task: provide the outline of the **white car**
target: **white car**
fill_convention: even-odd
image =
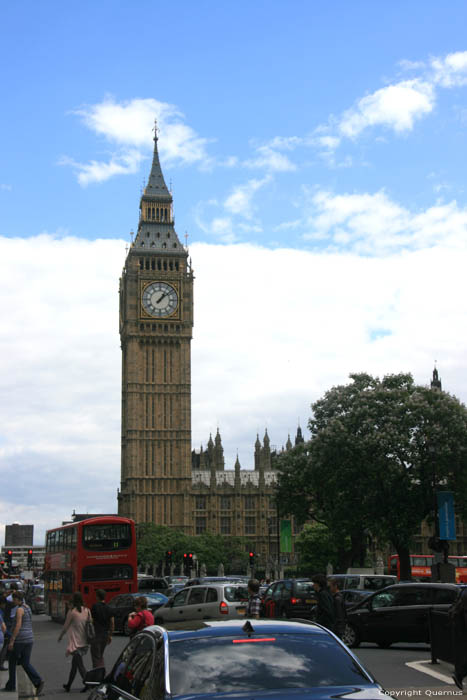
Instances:
[[[244,617],[248,601],[248,590],[246,585],[233,583],[212,583],[204,585],[198,585],[187,587],[178,592],[166,603],[158,609],[155,615],[155,624],[163,624],[167,622],[180,622],[190,620],[214,620]]]

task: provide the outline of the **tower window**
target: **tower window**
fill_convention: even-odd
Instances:
[[[170,232],[167,233],[167,238],[170,238]]]
[[[160,258],[157,262],[157,269],[160,270],[161,270],[161,262]]]
[[[177,248],[177,244],[175,242],[173,245],[173,248]],[[178,266],[178,262],[177,265]],[[176,268],[178,269],[178,267]]]

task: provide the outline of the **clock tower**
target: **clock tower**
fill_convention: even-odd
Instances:
[[[187,251],[180,242],[174,228],[172,196],[165,183],[160,164],[157,145],[157,128],[155,128],[153,162],[148,182],[141,197],[138,230],[127,256],[120,282],[120,333],[122,352],[122,415],[121,486],[118,498],[120,515],[132,518],[137,522],[151,522],[184,530],[188,534],[192,532],[191,489],[191,344],[193,320],[193,275]]]

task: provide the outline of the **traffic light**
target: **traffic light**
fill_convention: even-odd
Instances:
[[[250,551],[249,554],[249,559],[250,567],[254,567],[255,553]]]
[[[166,564],[170,565],[172,561],[172,557],[173,553],[171,550],[167,550],[169,551],[166,551],[165,558]]]
[[[8,565],[11,566],[12,564],[12,555],[13,553],[11,549],[7,551],[6,560]]]
[[[33,550],[31,549],[29,549],[27,555],[27,564],[28,568],[32,568],[33,564]]]

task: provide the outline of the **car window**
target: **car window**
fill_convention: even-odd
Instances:
[[[141,635],[128,645],[121,658],[112,672],[115,685],[120,689],[133,695],[138,698],[142,697],[145,692],[145,687],[149,680],[153,660],[154,650],[154,644],[152,639],[145,635]]]
[[[315,594],[315,591],[312,582],[303,582],[297,581],[295,584],[297,593]]]
[[[217,602],[218,598],[217,591],[215,588],[208,588],[208,590],[206,596],[206,603]]]
[[[281,596],[282,588],[282,583],[278,583],[275,588],[273,592],[273,596],[272,596],[274,600],[280,600]]]
[[[376,609],[395,605],[396,593],[393,591],[389,591],[387,590],[375,595],[372,599],[371,604],[373,609]]]
[[[345,588],[354,589],[358,589],[359,587],[360,580],[359,576],[350,576],[345,578]]]
[[[183,590],[176,594],[173,599],[173,607],[175,607],[183,605],[186,603],[190,589],[183,589]]]
[[[242,632],[238,638],[221,637],[190,639],[171,642],[169,669],[172,696],[183,695],[230,693],[257,693],[262,690],[271,690],[309,688],[323,686],[355,686],[370,685],[370,681],[354,659],[331,636],[289,633],[285,635],[277,634],[259,643],[236,643],[249,641]]]
[[[434,598],[433,602],[436,604],[451,604],[456,600],[458,593],[456,590],[448,589],[434,589]]]
[[[396,590],[396,596],[394,605],[401,606],[425,605],[432,603],[432,589],[428,588],[421,589],[415,586],[411,586],[403,589]]]
[[[273,593],[274,587],[275,586],[271,585],[266,590],[264,594],[264,597],[268,597],[272,595]]]
[[[248,590],[246,586],[224,586],[224,595],[225,599],[229,602],[238,602],[243,601],[248,599]]]
[[[188,601],[188,605],[195,605],[199,604],[204,603],[206,592],[206,587],[201,587],[199,588],[192,588],[190,594]]]

